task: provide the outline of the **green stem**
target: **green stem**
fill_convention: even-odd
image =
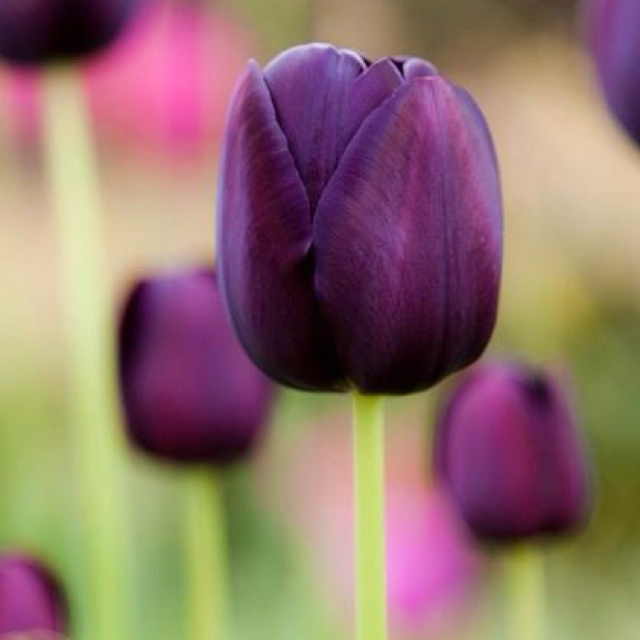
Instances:
[[[373,396],[363,396],[355,393],[353,397],[354,423],[354,484],[355,522],[356,640],[386,640],[387,636],[384,517],[384,433],[383,398]]]
[[[522,544],[508,551],[504,559],[505,597],[507,621],[506,638],[522,640],[542,640],[546,637],[545,618],[545,582],[543,556],[541,549],[534,545]]]
[[[222,491],[217,475],[211,468],[188,470],[186,493],[185,537],[187,564],[189,632],[186,636],[191,640],[228,640],[227,619],[227,594],[225,514]]]
[[[46,159],[60,252],[61,267],[60,284],[67,334],[71,420],[75,439],[79,490],[81,502],[82,546],[86,555],[87,601],[90,608],[87,625],[91,628],[81,636],[95,640],[123,640],[127,637],[125,616],[126,586],[124,571],[127,564],[123,558],[124,520],[121,485],[122,455],[117,426],[109,287],[105,266],[95,156],[91,143],[90,128],[79,77],[73,68],[59,66],[46,72],[44,106]]]

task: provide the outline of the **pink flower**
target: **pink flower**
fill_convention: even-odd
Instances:
[[[85,63],[82,72],[97,131],[101,136],[170,158],[210,157],[223,128],[229,96],[251,50],[250,37],[237,22],[201,1],[148,0],[125,33],[109,50]],[[40,116],[37,71],[7,71],[2,87],[1,110],[10,114],[21,142],[32,143],[39,133]]]

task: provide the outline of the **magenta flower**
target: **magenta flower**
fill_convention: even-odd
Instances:
[[[591,508],[591,495],[585,453],[577,431],[574,411],[561,384],[549,374],[534,372],[520,365],[497,363],[480,366],[466,375],[443,405],[435,434],[436,471],[440,481],[449,493],[470,529],[481,539],[515,541],[530,537],[560,534],[574,530],[585,523]]]
[[[1,0],[0,5],[0,57],[12,63],[25,64],[40,64],[60,59],[81,57],[100,49],[109,43],[117,36],[138,3],[138,0]]]
[[[18,553],[6,553],[0,557],[0,635],[36,632],[49,632],[61,634],[67,632],[68,616],[66,601],[61,588],[54,576],[36,560]]]
[[[639,68],[640,52],[640,2],[636,0],[587,0],[584,13],[587,41],[595,66],[600,84],[609,107],[618,122],[635,141],[640,145],[640,72]]]
[[[223,463],[234,462],[253,449],[265,427],[274,389],[270,381],[257,370],[241,349],[223,312],[213,271],[201,269],[163,275],[141,281],[133,288],[126,302],[119,330],[119,354],[120,384],[127,432],[133,443],[149,453],[177,461]]]
[[[495,155],[483,116],[469,95],[440,76],[429,63],[414,58],[384,58],[372,63],[355,52],[317,43],[287,50],[261,70],[254,61],[248,64],[232,102],[222,160],[218,214],[218,251],[222,293],[238,336],[253,361],[272,378],[290,386],[314,390],[344,390],[352,386],[366,393],[401,394],[423,389],[475,360],[487,345],[495,320],[501,264],[501,207]]]

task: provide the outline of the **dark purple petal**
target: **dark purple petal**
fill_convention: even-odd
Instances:
[[[175,460],[219,463],[234,462],[251,451],[264,429],[274,387],[251,362],[238,343],[224,312],[212,271],[201,270],[166,275],[145,281],[136,286],[126,304],[119,333],[120,381],[128,435],[144,451]]]
[[[568,532],[585,523],[591,502],[585,455],[578,436],[572,411],[561,387],[551,377],[531,373],[515,365],[494,364],[481,367],[466,375],[444,405],[435,432],[435,467],[437,476],[452,497],[466,523],[478,537],[488,540],[515,541],[534,536]]]
[[[91,53],[105,46],[117,36],[138,4],[138,0],[1,0],[0,5],[0,56],[14,63],[34,64],[48,62],[60,58],[74,58]]]
[[[494,151],[484,132],[451,86],[442,77],[417,77],[407,82],[365,120],[348,147],[337,170],[318,203],[313,232],[317,255],[315,286],[322,313],[330,325],[343,370],[359,390],[370,393],[406,393],[429,387],[441,378],[475,360],[486,346],[495,321],[501,261],[501,205]]]
[[[49,571],[37,561],[20,554],[11,553],[0,556],[0,635],[39,632],[65,633],[67,629],[67,609],[66,600],[57,581]]]
[[[640,63],[640,2],[636,0],[588,0],[585,14],[588,45],[594,60],[599,80],[609,107],[617,119],[635,141],[640,145],[640,75],[638,71]]]
[[[290,152],[287,140],[277,122],[273,104],[261,72],[255,63],[250,63],[238,88],[229,115],[221,165],[218,217],[218,235],[219,275],[223,296],[237,334],[251,359],[271,377],[285,384],[305,389],[332,390],[344,388],[345,383],[338,367],[330,335],[318,308],[313,288],[314,256],[311,240],[311,213],[308,197]]]
[[[355,80],[367,67],[361,57],[354,52],[336,49],[328,45],[311,45],[292,48],[277,57],[265,67],[264,76],[275,106],[277,120],[283,131],[308,195],[312,213],[323,189],[335,170],[347,142],[343,123],[351,115],[348,110],[348,96]]]

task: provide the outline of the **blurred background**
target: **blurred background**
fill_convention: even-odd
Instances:
[[[574,539],[546,549],[552,638],[636,640],[640,583],[640,415],[640,232],[640,153],[607,116],[580,39],[579,7],[570,0],[251,0],[222,1],[150,0],[117,45],[84,65],[83,76],[97,136],[115,317],[122,295],[133,278],[154,269],[212,260],[216,165],[226,106],[235,78],[250,55],[263,63],[282,48],[312,39],[360,49],[370,57],[406,52],[428,58],[447,76],[476,95],[493,131],[502,173],[506,216],[506,253],[499,325],[488,356],[516,353],[535,362],[557,362],[572,369],[578,406],[594,466],[597,509],[588,530]],[[82,603],[77,558],[84,542],[77,535],[78,507],[66,407],[65,358],[55,238],[41,158],[39,79],[35,73],[0,67],[0,486],[0,546],[35,550],[56,568],[71,592],[72,603]],[[261,451],[252,464],[230,470],[224,477],[229,523],[235,640],[332,640],[350,637],[351,509],[349,406],[347,397],[313,396],[283,391]],[[441,389],[429,393],[388,402],[389,587],[394,639],[441,638],[479,640],[489,638],[501,621],[495,557],[476,552],[428,480],[428,444],[434,404]],[[132,580],[138,638],[168,640],[182,637],[184,626],[180,526],[182,475],[178,469],[128,453],[127,499],[132,517]]]

